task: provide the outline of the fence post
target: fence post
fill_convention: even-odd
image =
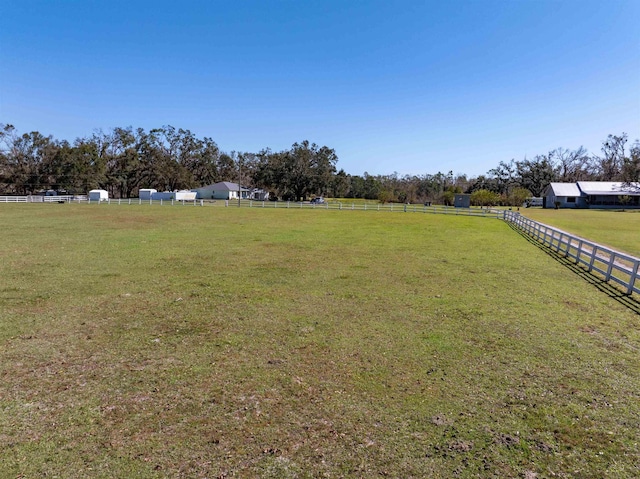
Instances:
[[[583,242],[583,241],[584,240],[580,239],[578,244],[576,256],[576,264],[579,264],[580,262],[580,258],[582,250]]]
[[[591,256],[588,271],[590,272],[592,271],[594,262],[595,262],[598,247],[595,245],[593,245],[592,248],[591,252]]]
[[[559,253],[562,242],[562,240],[564,235],[561,231],[556,246],[556,252],[558,252]]]
[[[610,258],[609,262],[605,279],[608,281],[610,280],[613,267],[615,260],[615,253],[610,252]]]
[[[627,294],[630,295],[633,293],[633,289],[634,287],[635,281],[638,275],[640,264],[640,260],[635,260],[634,265],[630,274],[629,284],[627,290]]]

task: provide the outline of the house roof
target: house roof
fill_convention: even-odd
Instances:
[[[549,187],[552,189],[554,196],[559,197],[577,197],[581,196],[581,192],[576,183],[550,183]]]
[[[620,195],[633,195],[635,196],[640,195],[640,184],[638,187],[634,188],[625,187],[622,182],[601,182],[579,181],[577,184],[581,191],[588,195],[611,195],[615,196]]]
[[[238,191],[238,184],[230,182],[219,182],[214,184],[205,186],[197,189],[210,189],[216,191]],[[242,191],[249,191],[245,188],[242,188]]]

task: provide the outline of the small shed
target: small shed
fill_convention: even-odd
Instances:
[[[197,193],[185,190],[179,191],[172,191],[160,192],[154,191],[151,195],[151,200],[161,200],[192,201],[196,199],[196,194]]]
[[[154,193],[158,193],[156,189],[148,188],[144,188],[139,190],[139,198],[142,200],[151,200]]]
[[[196,192],[194,192],[186,190],[180,190],[182,191],[177,191],[173,194],[175,194],[175,199],[179,201],[191,201],[195,200],[197,195]]]
[[[454,201],[454,207],[459,208],[470,208],[470,199],[471,195],[467,194],[455,194]]]
[[[90,190],[88,197],[90,202],[91,201],[105,201],[109,199],[109,195],[107,191],[105,190],[100,189]]]

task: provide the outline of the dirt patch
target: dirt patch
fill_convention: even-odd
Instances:
[[[450,451],[457,452],[468,452],[473,449],[474,443],[470,441],[459,440],[449,443],[448,447]]]
[[[431,418],[431,423],[437,426],[448,426],[453,424],[453,421],[445,416],[444,414],[437,414]]]
[[[518,436],[507,434],[500,434],[494,439],[497,444],[505,446],[509,448],[517,446],[520,442],[520,438]]]

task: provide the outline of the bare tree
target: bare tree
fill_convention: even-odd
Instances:
[[[560,147],[550,153],[550,157],[555,160],[557,169],[557,179],[562,182],[573,182],[582,181],[590,179],[590,159],[586,149],[582,146],[575,150],[571,150]]]
[[[615,181],[620,179],[620,177],[625,156],[625,146],[628,138],[626,132],[619,136],[610,134],[602,145],[602,157],[594,156],[594,165],[598,175],[598,179],[602,181]]]
[[[640,193],[640,141],[636,140],[630,149],[629,157],[624,158],[621,173],[621,178],[623,182],[623,186],[625,190]]]

